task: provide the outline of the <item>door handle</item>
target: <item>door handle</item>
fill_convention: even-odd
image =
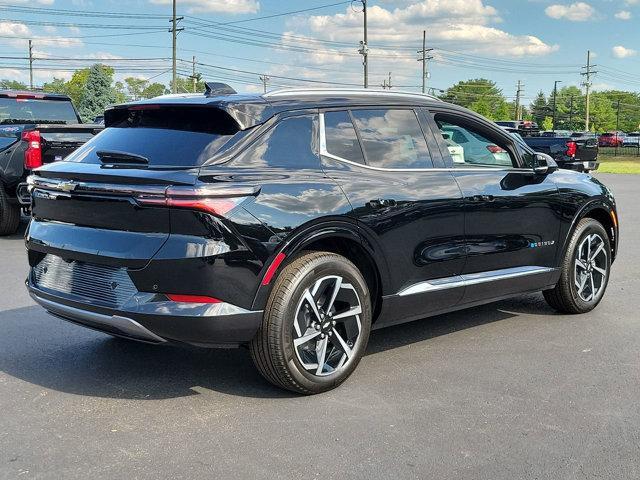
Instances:
[[[475,195],[467,198],[472,202],[493,202],[496,198],[492,195]]]

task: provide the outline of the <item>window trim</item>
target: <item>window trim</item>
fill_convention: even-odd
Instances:
[[[494,171],[525,172],[532,173],[534,169],[519,167],[505,167],[499,166],[471,167],[462,169],[454,167],[446,167],[408,168],[401,169],[397,168],[388,168],[371,166],[365,163],[359,163],[334,155],[327,151],[326,146],[326,137],[324,117],[325,110],[319,111],[319,142],[320,156],[330,158],[334,160],[358,167],[364,168],[376,171],[391,172],[457,172],[461,171],[470,172],[481,172]],[[340,108],[334,108],[325,111],[332,111],[341,110],[350,111],[350,107],[342,107]]]

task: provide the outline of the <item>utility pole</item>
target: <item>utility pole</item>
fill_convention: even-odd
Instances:
[[[196,73],[196,58],[194,55],[192,58],[192,77],[191,75],[192,81],[192,87],[193,93],[196,93],[197,80]]]
[[[263,84],[263,92],[266,93],[267,93],[267,85],[270,79],[270,77],[266,75],[261,75],[263,76],[259,76],[259,78]]]
[[[34,87],[33,84],[33,50],[32,41],[30,38],[28,41],[29,66],[30,91],[31,89],[32,91]]]
[[[177,36],[178,32],[183,30],[183,28],[178,29],[177,26],[178,21],[182,20],[184,17],[176,17],[176,4],[177,0],[173,0],[172,5],[172,19],[169,21],[172,22],[172,28],[168,31],[172,33],[172,93],[177,93],[177,61],[176,57],[177,53]]]
[[[523,94],[523,89],[524,85],[521,80],[518,80],[517,84],[517,88],[515,102],[515,120],[518,121],[522,118],[521,112],[521,102],[520,104],[521,96],[522,92]]]
[[[591,65],[590,60],[590,51],[587,51],[587,65],[582,69],[586,69],[586,71],[581,73],[582,76],[585,76],[585,80],[582,84],[585,88],[586,97],[585,120],[585,131],[589,132],[589,126],[590,118],[589,120],[590,102],[590,88],[592,84],[591,81],[591,75],[595,74],[598,72],[591,69],[596,65]]]
[[[426,32],[424,29],[423,31],[422,50],[420,50],[416,53],[421,54],[421,58],[418,59],[419,62],[422,62],[422,88],[421,90],[424,95],[426,89],[426,81],[428,73],[427,70],[427,61],[434,58],[426,53],[433,51],[433,48],[426,49]]]
[[[360,47],[358,51],[363,57],[363,84],[365,89],[368,88],[368,50],[367,27],[367,0],[360,0],[363,6],[364,22],[364,32],[363,41],[360,41]]]
[[[554,133],[556,130],[557,108],[557,85],[558,83],[562,83],[562,81],[557,81],[557,79],[554,83],[553,98],[553,129]]]

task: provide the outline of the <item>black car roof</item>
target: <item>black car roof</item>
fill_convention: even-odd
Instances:
[[[314,89],[286,89],[269,92],[265,94],[238,94],[222,95],[184,94],[165,95],[149,99],[115,106],[114,109],[127,108],[136,105],[184,105],[209,107],[222,109],[227,113],[239,124],[241,129],[246,129],[265,122],[275,114],[285,111],[337,106],[350,106],[384,104],[389,105],[428,106],[437,103],[441,104],[440,100],[433,96],[413,93],[397,92],[385,92],[372,90]],[[107,126],[109,116],[107,112]]]

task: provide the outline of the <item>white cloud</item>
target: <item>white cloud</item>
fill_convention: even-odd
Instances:
[[[629,57],[634,56],[638,53],[637,52],[636,50],[624,47],[625,46],[617,45],[619,46],[614,46],[612,49],[612,53],[615,58],[619,58],[620,59]]]
[[[622,20],[630,20],[632,16],[631,12],[623,10],[621,10],[614,15],[615,18]]]
[[[548,6],[545,10],[546,15],[554,19],[564,19],[575,22],[580,22],[592,19],[596,13],[595,9],[590,5],[584,2],[578,2],[568,5],[555,4]]]
[[[181,0],[180,5],[188,5],[188,13],[194,13],[211,12],[224,13],[239,14],[258,13],[260,6],[258,0]],[[149,0],[151,4],[168,5],[172,4],[172,0]]]
[[[24,24],[20,22],[0,21],[0,38],[0,43],[4,43],[17,48],[25,48],[28,43],[28,38],[31,38],[35,47],[50,46],[55,46],[65,48],[83,46],[81,39],[61,36],[51,37],[43,37],[38,35],[33,32]]]
[[[625,4],[628,5],[635,5],[640,4],[640,0],[625,0]]]
[[[499,12],[493,7],[485,4],[483,0],[421,0],[402,7],[387,9],[375,4],[368,9],[369,45],[373,51],[376,47],[376,43],[383,43],[399,45],[415,45],[419,43],[424,26],[428,25],[428,41],[449,44],[465,43],[465,52],[478,52],[502,56],[546,55],[557,50],[558,46],[548,44],[533,35],[515,35],[490,25],[500,21]],[[301,23],[299,18],[288,25],[298,28],[307,28],[314,34],[333,41],[353,42],[355,52],[357,45],[355,39],[362,38],[362,13],[349,6],[344,13],[332,15],[320,15],[308,17]],[[331,61],[331,51],[326,48],[313,55],[325,55]],[[407,57],[407,51],[396,55],[396,57]],[[395,53],[386,51],[392,59]],[[409,59],[415,63],[415,58]]]

